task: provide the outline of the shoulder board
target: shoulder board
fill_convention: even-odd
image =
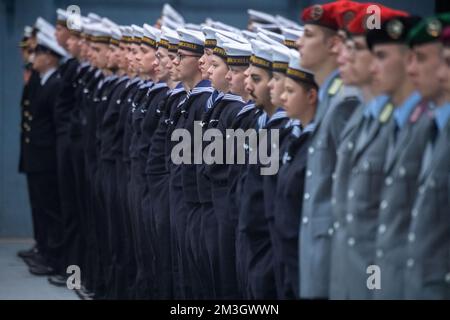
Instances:
[[[379,119],[379,121],[382,123],[386,123],[390,118],[393,113],[394,109],[394,107],[392,103],[387,103],[380,114]]]
[[[330,95],[334,95],[339,91],[342,86],[342,80],[339,78],[335,78],[337,79],[334,79],[328,90],[328,94]]]
[[[418,121],[423,114],[424,114],[428,111],[427,104],[425,103],[419,103],[414,110],[411,115],[409,121],[411,122],[409,123],[414,123]]]

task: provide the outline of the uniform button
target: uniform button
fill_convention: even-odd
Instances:
[[[314,148],[313,147],[309,147],[308,150],[309,154],[313,154],[314,152]]]
[[[418,215],[418,210],[417,209],[413,209],[412,211],[412,215],[415,219]]]
[[[381,235],[382,234],[386,231],[386,225],[382,224],[381,224],[378,229],[378,231]]]
[[[307,177],[311,177],[312,175],[312,171],[311,170],[307,170],[306,175]]]
[[[370,163],[368,161],[364,161],[363,164],[363,168],[365,171],[369,170],[370,166]]]
[[[415,262],[414,259],[410,258],[407,260],[407,267],[411,268],[413,267]]]
[[[422,194],[425,192],[426,188],[426,186],[422,185],[419,187],[419,193]]]
[[[331,201],[332,205],[335,205],[336,203],[336,198],[334,197],[332,197]]]
[[[27,117],[29,116],[29,112],[28,111],[24,111],[24,116]]]
[[[310,198],[310,194],[309,193],[305,193],[304,195],[304,199],[307,200],[311,199]]]
[[[348,198],[351,199],[354,197],[354,191],[353,190],[349,190],[348,193]]]
[[[383,211],[384,210],[388,207],[388,202],[385,200],[383,200],[380,205],[380,207]]]
[[[276,149],[278,146],[275,142],[272,146],[273,149]]]
[[[336,221],[336,223],[335,221],[333,225],[335,229],[338,229],[340,225],[339,222]]]
[[[302,218],[302,222],[303,224],[307,224],[308,222],[308,216],[307,218],[306,216]]]
[[[332,175],[332,180],[335,181],[337,177],[337,175],[334,171]]]
[[[348,142],[347,146],[348,150],[352,150],[354,146],[354,143],[350,141],[351,142]]]
[[[355,239],[351,237],[352,238],[349,238],[347,243],[348,243],[349,246],[354,246],[355,244]]]
[[[30,143],[30,139],[29,138],[25,138],[25,143],[28,143],[26,144]]]
[[[402,165],[399,169],[399,173],[400,177],[404,177],[406,174],[406,170]]]
[[[382,258],[383,256],[383,250],[379,249],[378,250],[377,248],[376,253],[377,258]]]
[[[428,183],[428,184],[430,187],[431,188],[435,188],[436,184],[435,180],[432,178],[431,178]]]
[[[350,223],[353,221],[353,216],[350,212],[350,214],[347,214],[346,217],[347,222]]]
[[[415,240],[415,234],[413,233],[409,233],[408,236],[408,241],[410,242],[414,242]]]
[[[393,178],[390,176],[388,176],[385,180],[385,185],[387,186],[391,186],[393,182]]]
[[[445,281],[448,283],[450,283],[450,272],[446,274],[445,277]]]
[[[333,228],[329,228],[328,231],[328,233],[331,237],[333,235],[334,229]]]
[[[33,119],[32,115],[29,115],[28,119],[30,120],[28,121],[32,121]]]

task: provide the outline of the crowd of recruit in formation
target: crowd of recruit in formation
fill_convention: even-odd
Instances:
[[[338,1],[308,7],[299,13],[299,22],[249,9],[247,31],[208,18],[200,25],[189,23],[173,8],[165,4],[158,20],[144,25],[121,25],[91,12],[86,17],[59,10],[54,25],[39,17],[32,27],[26,27],[21,45],[24,63],[24,85],[21,106],[20,171],[26,175],[34,230],[35,247],[18,253],[26,262],[32,275],[47,276],[50,283],[66,287],[73,265],[80,269],[77,294],[84,299],[445,299],[450,298],[450,14],[442,13],[424,18],[376,3]],[[255,146],[249,141],[269,141],[267,151],[278,169],[270,174],[262,174],[269,164],[257,157],[251,162]],[[225,154],[226,161],[173,161],[174,153],[191,160],[195,157],[194,149]],[[181,133],[205,132],[215,132],[213,139],[187,140],[190,148],[175,152]],[[226,133],[231,129],[249,134],[242,139]],[[227,138],[238,141],[231,150],[225,150]],[[236,161],[240,151],[244,161]]]

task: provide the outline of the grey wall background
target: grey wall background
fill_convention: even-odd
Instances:
[[[95,12],[102,16],[106,16],[121,24],[134,24],[152,23],[159,17],[164,0],[74,0],[70,1],[62,0],[0,0],[0,237],[28,237],[32,235],[31,218],[26,187],[25,178],[17,172],[18,164],[20,121],[20,110],[19,103],[22,86],[22,74],[20,53],[17,45],[22,35],[24,25],[33,25],[37,16],[41,16],[52,22],[55,18],[55,8],[65,8],[72,4],[78,5],[84,14]],[[313,3],[325,3],[330,1],[313,0],[168,0],[189,22],[200,23],[207,17],[240,27],[245,29],[247,22],[246,9],[251,8],[275,14],[280,14],[292,20],[297,20],[301,9]],[[423,15],[431,15],[434,11],[434,1],[386,0],[381,0],[378,2],[400,9],[405,9],[413,13]]]

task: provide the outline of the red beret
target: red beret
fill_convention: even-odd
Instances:
[[[355,17],[347,26],[347,30],[350,34],[355,35],[362,35],[366,34],[368,30],[366,23],[368,17],[375,13],[370,10],[367,12],[368,7],[372,4],[370,4],[358,12],[358,13]],[[380,25],[386,21],[396,17],[404,17],[409,16],[408,12],[392,9],[379,4],[374,4],[380,8]]]
[[[301,15],[301,18],[305,24],[313,24],[329,28],[335,30],[339,29],[338,23],[336,17],[336,8],[343,6],[347,6],[351,5],[351,1],[341,0],[321,5],[317,4],[304,9]]]
[[[349,1],[345,1],[342,5],[338,6],[335,10],[335,18],[337,22],[339,29],[346,30],[349,23],[353,21],[353,20],[361,11],[365,11],[368,6],[372,4],[368,3],[362,3]]]

